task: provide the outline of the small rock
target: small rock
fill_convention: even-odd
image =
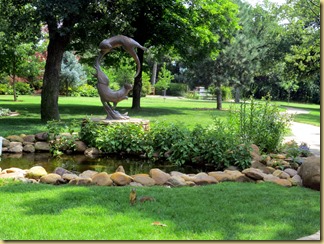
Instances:
[[[289,187],[293,186],[292,185],[292,184],[289,180],[285,179],[278,179],[274,181],[273,182],[282,186]]]
[[[135,187],[142,187],[144,186],[140,183],[136,182],[130,182],[129,185]]]
[[[76,146],[75,151],[79,153],[84,153],[87,148],[88,148],[86,144],[82,141],[77,140],[76,142],[75,140],[75,144]]]
[[[26,144],[23,148],[23,152],[32,153],[34,153],[35,152],[35,148],[33,144]]]
[[[115,172],[120,172],[125,173],[125,171],[122,165],[118,166],[118,167]]]
[[[61,167],[56,167],[53,173],[57,174],[61,176],[63,176],[65,174],[69,174],[73,173]]]
[[[273,173],[273,175],[278,177],[282,179],[286,179],[290,178],[290,175],[283,171],[279,170],[275,170]]]
[[[302,183],[302,178],[297,174],[295,175],[291,178],[289,180],[291,181],[292,185],[300,186],[304,185]]]
[[[10,143],[10,141],[4,138],[2,141],[2,147],[9,147]]]
[[[234,178],[231,175],[222,171],[215,171],[213,172],[209,172],[208,175],[213,177],[219,182],[231,181]]]
[[[97,156],[100,155],[100,151],[96,148],[95,148],[91,147],[93,148],[88,148],[84,151],[84,155],[88,157],[91,157],[92,158]]]
[[[297,170],[289,168],[287,168],[283,171],[286,173],[291,177],[295,176],[296,174],[297,176]]]
[[[26,136],[23,137],[23,142],[35,142],[35,135],[28,135]]]
[[[38,141],[47,141],[49,137],[48,133],[47,132],[43,132],[41,133],[37,133],[35,136],[35,140]]]
[[[80,178],[76,179],[76,184],[79,185],[91,185],[92,183],[92,179],[90,178]]]
[[[79,178],[78,175],[71,173],[66,173],[62,175],[62,179],[69,181],[71,181],[71,180]]]
[[[35,143],[35,150],[37,151],[41,151],[48,152],[50,149],[50,144],[47,142],[39,141]]]

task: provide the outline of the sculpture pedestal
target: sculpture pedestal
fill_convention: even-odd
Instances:
[[[131,123],[141,125],[145,131],[148,131],[150,128],[150,121],[148,120],[136,118],[131,118],[123,120],[110,120],[98,118],[91,118],[92,121],[103,125],[112,125],[118,123],[122,123],[120,124],[127,123]]]

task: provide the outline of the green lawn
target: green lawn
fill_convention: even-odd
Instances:
[[[154,187],[137,188],[138,195],[149,195],[155,197],[155,202],[138,203],[134,206],[130,206],[128,200],[130,187],[106,187],[92,186],[88,187],[64,185],[56,186],[41,184],[11,184],[0,186],[0,207],[3,211],[0,216],[0,223],[6,223],[1,225],[0,234],[0,240],[293,240],[317,232],[320,228],[320,192],[300,187],[287,188],[270,183],[255,184],[251,183],[233,183],[227,182],[209,186],[176,188]],[[159,222],[167,226],[153,226],[152,222]]]
[[[152,122],[159,120],[178,121],[189,127],[193,127],[195,124],[208,125],[213,122],[213,116],[219,118],[224,118],[228,115],[228,111],[233,104],[228,102],[223,102],[223,111],[219,111],[215,109],[216,105],[216,101],[191,100],[179,98],[145,97],[141,99],[141,111],[133,111],[131,108],[131,99],[122,102],[118,104],[117,110],[123,113],[128,112],[131,117],[148,119]],[[14,102],[12,96],[0,95],[0,107],[4,108],[8,108],[12,111],[17,111],[20,115],[15,117],[0,117],[0,126],[1,136],[7,136],[11,134],[26,134],[35,133],[46,130],[45,124],[40,121],[40,108],[41,96],[19,96],[17,102]],[[62,121],[70,121],[74,119],[81,119],[87,116],[105,118],[105,113],[99,98],[97,97],[92,98],[78,97],[59,97],[59,108]],[[292,103],[279,103],[283,106],[300,106],[304,109],[311,111],[311,114],[301,115],[297,115],[295,121],[313,124],[320,126],[320,105],[304,105]]]

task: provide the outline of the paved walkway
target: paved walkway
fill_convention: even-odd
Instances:
[[[293,135],[287,137],[286,136],[284,141],[287,141],[294,140],[299,144],[303,142],[307,143],[307,144],[310,148],[310,150],[315,156],[320,157],[320,127],[302,123],[292,122],[291,129]],[[288,108],[287,109],[287,113],[294,114],[309,113],[307,110]]]
[[[285,137],[285,141],[295,140],[299,145],[301,142],[305,142],[310,148],[310,150],[315,156],[320,157],[320,127],[315,126],[311,125],[294,122],[293,122],[291,126],[291,130],[292,134],[291,136]],[[320,233],[320,229],[319,231],[312,235],[303,237],[296,240],[312,241],[321,240]],[[308,111],[306,110],[299,109],[287,108],[287,112],[291,114],[295,114],[308,113]]]

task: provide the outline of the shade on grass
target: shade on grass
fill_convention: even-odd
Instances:
[[[131,99],[120,102],[117,107],[117,110],[122,113],[128,112],[131,117],[148,119],[153,123],[158,120],[164,120],[172,122],[180,122],[185,126],[193,128],[197,123],[203,126],[210,125],[213,121],[213,117],[223,119],[228,116],[228,111],[234,103],[226,102],[223,103],[223,111],[216,110],[216,101],[194,100],[179,98],[145,97],[141,99],[141,105],[142,109],[135,111],[131,109]],[[6,136],[14,134],[32,134],[47,130],[45,124],[40,121],[40,110],[41,96],[19,96],[19,102],[13,102],[12,96],[0,95],[0,108],[8,108],[12,111],[17,111],[21,115],[14,117],[0,117],[0,128],[1,136]],[[80,121],[87,116],[98,118],[105,118],[105,113],[99,98],[97,97],[59,97],[59,109],[62,121],[68,122],[75,119]],[[320,126],[320,106],[318,105],[278,102],[283,108],[287,106],[305,109],[311,112],[307,114],[296,115],[295,122],[303,122]]]
[[[155,198],[155,202],[138,203],[134,206],[130,206],[128,199],[130,187],[103,187],[93,186],[89,187],[62,185],[58,186],[39,184],[8,184],[0,187],[0,207],[2,211],[0,218],[1,227],[0,236],[1,240],[294,240],[303,236],[312,234],[320,229],[320,193],[306,188],[297,187],[287,188],[270,183],[255,184],[251,183],[227,183],[197,187],[167,188],[158,186],[137,188],[138,195],[149,195]],[[166,227],[152,225],[153,221],[163,223]]]

